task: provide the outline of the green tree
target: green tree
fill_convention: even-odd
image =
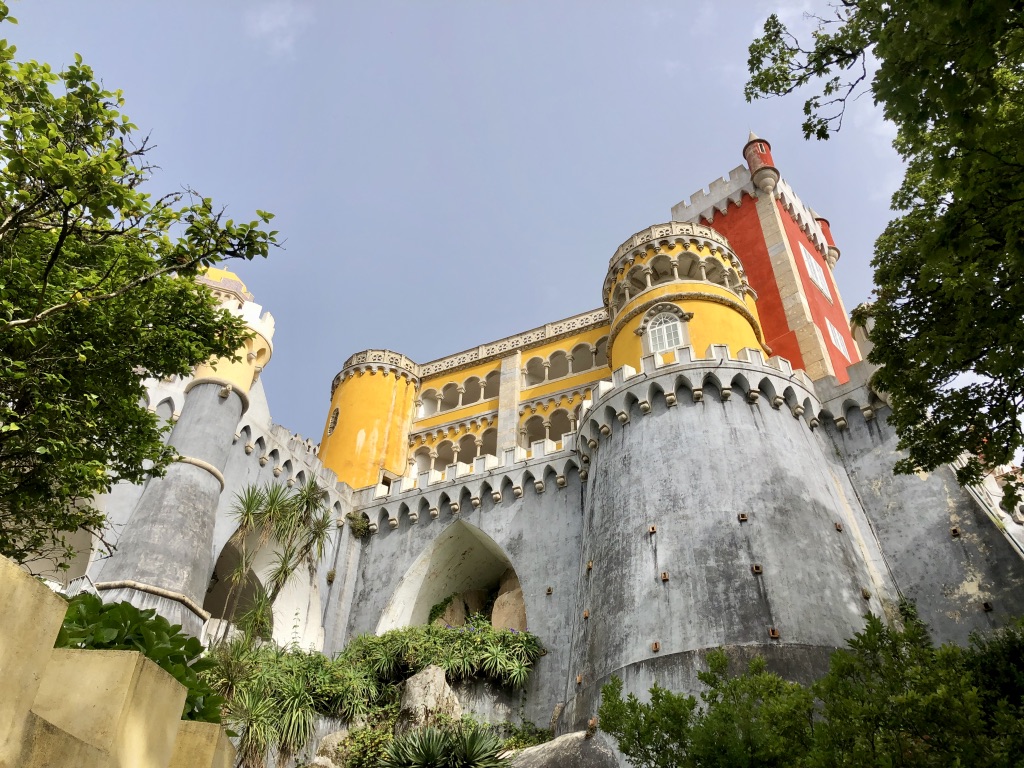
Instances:
[[[729,678],[725,656],[720,651],[708,655],[709,670],[699,676],[706,687],[701,708],[694,698],[652,687],[650,704],[642,704],[632,695],[623,701],[621,681],[614,679],[602,689],[599,725],[613,736],[631,764],[643,768],[735,766],[796,766],[800,768],[874,768],[962,766],[1001,768],[1024,765],[1024,622],[988,635],[973,637],[969,647],[935,646],[910,605],[902,606],[903,627],[892,629],[875,616],[867,615],[865,628],[832,656],[828,673],[810,687],[787,682],[766,671],[763,660],[754,660],[744,674]]]
[[[1024,6],[1009,0],[840,0],[818,19],[810,43],[802,45],[773,14],[765,23],[764,34],[750,45],[748,99],[785,95],[810,88],[804,104],[804,136],[824,139],[840,127],[848,99],[867,87],[897,130],[894,146],[908,164],[903,182],[892,201],[898,213],[876,242],[874,261],[877,298],[871,309],[875,322],[869,359],[880,366],[874,382],[891,395],[893,424],[908,455],[897,463],[897,472],[929,470],[965,455],[969,461],[957,474],[961,484],[976,483],[998,466],[1008,464],[1024,445],[1024,267],[1024,142]],[[1020,503],[1020,478],[1007,477],[1006,507]]]
[[[266,256],[277,233],[260,229],[272,216],[258,211],[256,220],[238,224],[192,190],[160,196],[148,192],[150,146],[122,110],[123,94],[102,88],[79,56],[61,73],[35,61],[15,62],[15,48],[0,40],[0,553],[19,562],[41,556],[60,560],[70,554],[64,535],[81,527],[99,531],[104,519],[89,501],[119,480],[140,481],[149,473],[160,473],[173,456],[155,416],[141,406],[144,378],[184,375],[210,357],[232,357],[246,336],[242,322],[216,305],[212,295],[193,280],[199,269],[221,261]],[[7,6],[0,2],[0,21],[11,21]]]

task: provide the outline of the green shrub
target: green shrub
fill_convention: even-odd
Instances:
[[[384,768],[498,768],[507,762],[498,756],[503,747],[500,739],[488,729],[474,724],[462,724],[453,728],[437,728],[429,727],[410,732],[393,740],[380,764]]]
[[[370,528],[368,519],[363,515],[356,515],[350,512],[346,514],[346,518],[353,536],[359,539],[364,539],[369,537],[370,533]]]
[[[224,701],[201,675],[215,666],[215,662],[203,655],[204,649],[198,639],[182,634],[180,625],[172,625],[152,609],[142,610],[127,602],[105,604],[95,595],[83,593],[70,600],[64,621],[55,643],[56,648],[119,650],[137,650],[176,678],[188,690],[182,719],[216,723],[221,722],[221,707]]]

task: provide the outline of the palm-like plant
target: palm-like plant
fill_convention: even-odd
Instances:
[[[273,541],[275,548],[271,569],[265,576],[270,609],[288,582],[304,564],[312,579],[324,554],[331,530],[331,516],[327,506],[328,492],[311,479],[296,491],[275,483],[259,486],[248,486],[237,495],[232,511],[238,526],[231,540],[239,553],[239,563],[229,576],[231,584],[228,599],[228,615],[232,621],[238,604],[232,598],[248,577],[257,554]],[[270,615],[267,604],[253,605],[248,610],[256,616],[240,623],[266,630]],[[254,636],[265,636],[263,632],[256,632]]]

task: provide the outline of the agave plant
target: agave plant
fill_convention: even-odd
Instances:
[[[448,761],[449,741],[448,734],[432,726],[413,731],[395,739],[389,747],[382,764],[383,768],[446,768],[450,765]]]
[[[451,735],[449,742],[449,767],[454,768],[497,768],[505,764],[505,760],[499,757],[502,747],[502,741],[490,731],[474,724],[458,728]]]

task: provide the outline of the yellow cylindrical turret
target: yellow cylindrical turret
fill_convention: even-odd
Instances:
[[[338,475],[338,479],[356,489],[378,484],[382,476],[397,477],[405,473],[408,448],[408,436],[419,383],[419,366],[404,356],[387,350],[368,350],[350,357],[334,380],[332,387],[331,404],[318,458]]]
[[[268,312],[264,313],[261,306],[254,302],[244,283],[234,273],[222,268],[208,268],[197,278],[198,282],[209,287],[224,307],[242,318],[253,334],[238,353],[240,358],[234,361],[222,358],[209,361],[196,367],[193,377],[194,382],[203,381],[214,381],[229,385],[242,395],[243,401],[247,406],[249,390],[271,358],[273,350],[272,342],[275,326],[274,317]]]
[[[702,357],[711,345],[727,345],[733,354],[744,348],[752,348],[771,354],[764,344],[756,307],[756,295],[747,282],[742,266],[723,236],[709,227],[681,222],[668,222],[639,232],[620,246],[611,260],[604,286],[604,299],[611,318],[609,345],[610,364],[613,369],[626,365],[639,369],[642,357],[656,353],[671,357],[679,347],[691,346],[695,357]]]

